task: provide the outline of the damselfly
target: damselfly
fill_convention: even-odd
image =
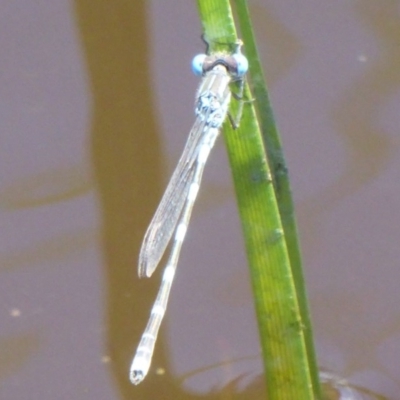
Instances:
[[[130,379],[133,384],[138,384],[144,379],[148,372],[153,354],[156,340],[163,316],[166,310],[169,295],[181,248],[187,229],[193,207],[199,188],[206,161],[227,115],[231,96],[229,85],[232,81],[240,81],[243,90],[243,78],[248,68],[247,60],[240,50],[241,42],[237,44],[234,54],[217,53],[209,55],[202,54],[195,57],[192,63],[192,68],[195,74],[202,76],[196,97],[195,109],[196,119],[194,125],[189,134],[185,148],[154,216],[145,235],[140,252],[138,272],[140,277],[150,277],[158,265],[169,243],[172,239],[170,254],[163,274],[160,288],[148,322],[139,344],[130,369]]]

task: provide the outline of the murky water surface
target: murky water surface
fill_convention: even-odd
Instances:
[[[198,79],[190,74],[191,56],[204,50],[195,4],[184,0],[171,2],[80,1],[10,2],[3,4],[0,19],[1,72],[0,241],[0,398],[5,399],[242,399],[265,398],[257,332],[241,234],[226,156],[221,139],[211,156],[178,269],[168,312],[149,377],[137,388],[128,382],[129,364],[158,287],[159,275],[146,282],[136,278],[136,262],[141,239],[182,149],[193,119],[193,101]],[[357,1],[322,2],[270,1],[251,1],[258,41],[291,174],[320,364],[358,386],[396,400],[400,391],[399,259],[400,133],[400,8],[397,2]]]

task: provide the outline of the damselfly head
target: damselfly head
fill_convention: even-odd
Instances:
[[[223,65],[232,76],[234,78],[240,78],[244,76],[248,70],[248,61],[246,57],[241,53],[241,41],[233,54],[216,53],[208,55],[204,54],[199,54],[194,57],[192,61],[192,70],[194,74],[198,76],[202,76],[212,69],[217,65]]]

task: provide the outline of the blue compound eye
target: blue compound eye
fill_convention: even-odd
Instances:
[[[199,54],[195,56],[192,61],[192,70],[194,74],[198,76],[202,76],[203,74],[203,67],[204,61],[207,56],[204,54]]]
[[[236,53],[231,56],[235,59],[235,60],[237,63],[237,75],[240,77],[245,75],[248,70],[248,61],[246,57],[242,54],[240,53]]]

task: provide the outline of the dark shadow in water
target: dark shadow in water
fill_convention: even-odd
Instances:
[[[135,387],[129,382],[128,373],[131,360],[148,316],[159,282],[158,278],[139,281],[136,277],[138,251],[144,233],[161,195],[160,177],[161,173],[161,155],[158,142],[156,118],[154,111],[149,63],[149,44],[145,1],[129,1],[117,0],[112,2],[101,0],[94,3],[88,0],[76,0],[75,5],[82,43],[87,65],[93,102],[93,120],[91,136],[95,179],[99,190],[103,227],[102,240],[106,263],[106,336],[108,354],[111,358],[112,372],[118,384],[123,399],[192,398],[174,385],[168,374],[161,378],[154,376],[156,365],[168,366],[164,352],[162,334],[158,343],[153,368],[144,384]]]

